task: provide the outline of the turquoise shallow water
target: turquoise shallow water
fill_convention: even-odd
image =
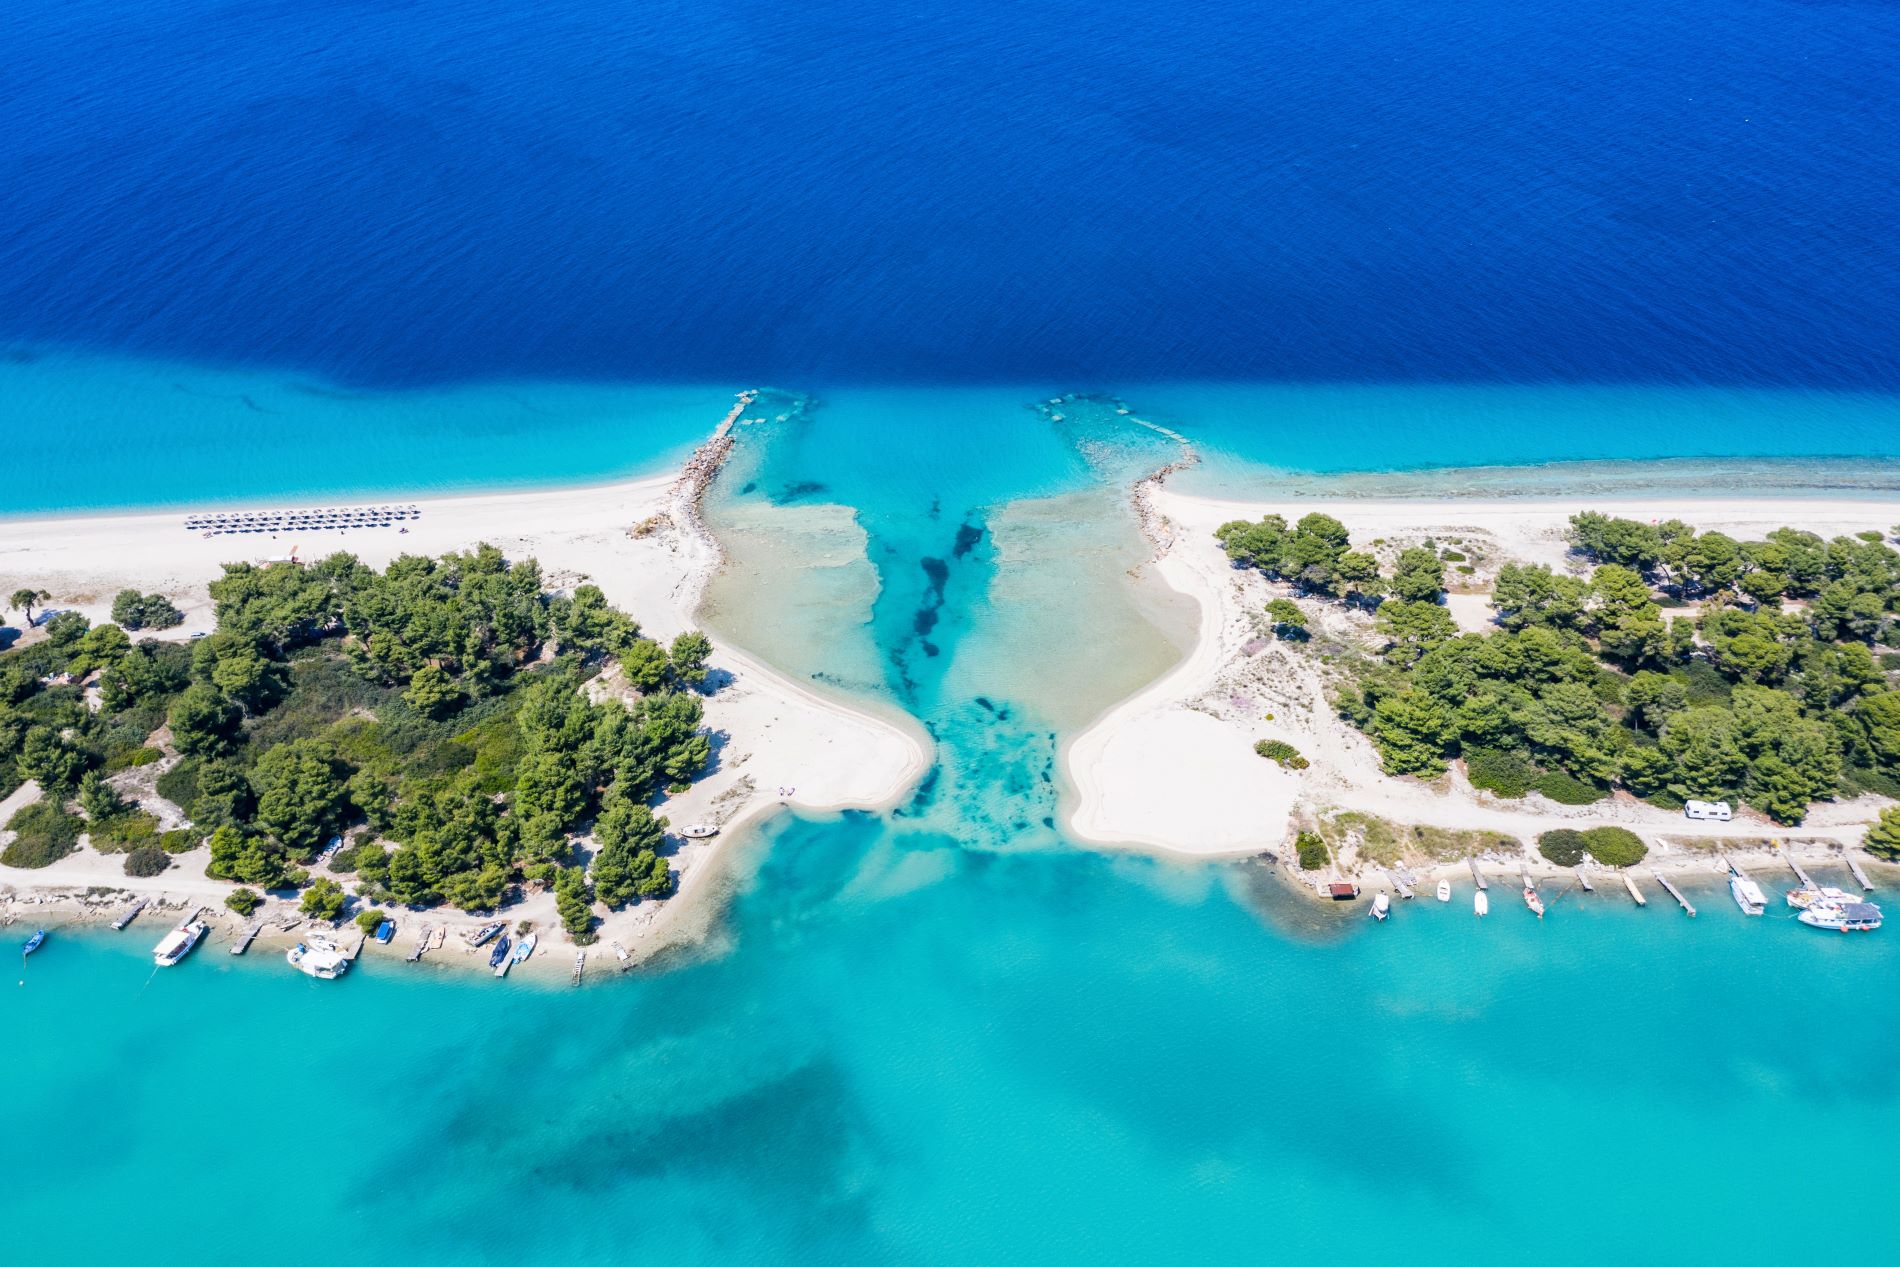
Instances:
[[[747,527],[737,560],[818,597],[794,610],[719,594],[721,626],[791,671],[917,717],[937,740],[940,763],[892,814],[775,820],[729,857],[730,911],[705,951],[574,993],[374,963],[336,987],[302,981],[272,958],[235,962],[217,951],[155,976],[146,955],[155,932],[58,936],[0,999],[0,1080],[15,1165],[0,1200],[19,1261],[302,1262],[363,1249],[428,1263],[1181,1261],[1397,1251],[1421,1261],[1776,1261],[1799,1249],[1779,1211],[1827,1211],[1850,1223],[1884,1207],[1884,1145],[1900,1126],[1889,1048],[1900,1033],[1900,942],[1813,934],[1782,917],[1747,922],[1716,892],[1697,920],[1603,896],[1563,898],[1541,925],[1509,900],[1480,924],[1458,903],[1413,903],[1385,926],[1292,903],[1249,864],[1185,864],[1081,852],[1057,832],[1059,742],[1096,711],[1166,666],[1183,636],[1178,615],[1139,582],[1141,548],[1122,506],[1127,478],[1173,449],[1101,403],[1032,411],[1043,389],[855,389],[821,394],[792,423],[753,429],[708,509],[715,528]],[[725,411],[724,389],[545,389],[531,400],[568,403],[530,432],[488,431],[493,392],[422,410],[409,393],[329,410],[361,451],[302,463],[295,425],[236,429],[233,413],[202,415],[235,469],[178,466],[139,482],[134,458],[107,445],[93,496],[113,504],[283,491],[242,483],[261,471],[291,471],[311,489],[400,488],[438,452],[459,453],[451,482],[549,482],[659,467]],[[1207,481],[1243,486],[1268,465],[1373,466],[1374,442],[1341,428],[1334,460],[1310,428],[1288,441],[1282,412],[1243,417],[1232,393],[1155,388],[1153,409],[1210,453]],[[1875,429],[1827,431],[1824,397],[1802,396],[1806,428],[1732,429],[1738,453],[1881,452]],[[1461,429],[1435,390],[1350,401],[1365,427]],[[1598,409],[1633,457],[1675,450],[1606,403],[1553,391],[1520,408]],[[1538,445],[1509,428],[1433,451],[1446,462],[1534,460]],[[73,506],[58,471],[33,495]],[[1685,396],[1676,418],[1727,416]],[[1393,466],[1428,460],[1393,440]],[[823,553],[824,584],[795,585]]]

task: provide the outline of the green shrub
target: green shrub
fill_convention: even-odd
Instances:
[[[1583,833],[1585,845],[1591,856],[1604,865],[1620,867],[1634,865],[1646,856],[1647,848],[1638,836],[1627,829],[1613,826],[1603,826],[1590,829]]]
[[[1308,831],[1301,831],[1296,838],[1295,844],[1300,870],[1319,870],[1330,862],[1331,855],[1323,839],[1315,833]]]
[[[188,808],[197,797],[200,762],[197,758],[188,758],[180,761],[158,777],[155,790],[162,797],[181,808]]]
[[[1310,763],[1290,744],[1277,740],[1261,740],[1256,743],[1254,749],[1257,755],[1274,761],[1284,769],[1297,770],[1307,769]]]
[[[1605,790],[1579,780],[1562,771],[1545,771],[1537,777],[1531,786],[1534,790],[1551,800],[1568,805],[1586,805],[1601,799],[1606,795]]]
[[[194,831],[187,829],[178,829],[162,833],[158,839],[159,846],[169,853],[178,854],[188,852],[197,847],[200,840]]]
[[[1555,829],[1541,834],[1537,839],[1538,852],[1552,863],[1562,866],[1573,867],[1579,864],[1588,850],[1584,833],[1569,829]]]
[[[103,767],[106,773],[115,773],[125,769],[145,766],[162,759],[164,755],[160,749],[144,746],[118,751],[108,758]]]
[[[380,909],[372,908],[360,912],[355,918],[356,926],[366,935],[373,935],[385,918],[384,912]]]
[[[1462,563],[1466,561],[1469,556],[1459,551],[1447,548],[1441,552],[1440,556],[1444,561],[1456,563]]]
[[[1900,652],[1882,652],[1878,658],[1879,664],[1885,670],[1891,672],[1900,671]]]
[[[1521,798],[1529,792],[1541,771],[1523,754],[1504,750],[1472,748],[1465,751],[1467,776],[1474,787],[1511,799]]]
[[[156,847],[158,842],[157,818],[136,809],[129,809],[92,823],[88,832],[91,845],[96,851],[103,853],[119,853],[141,848]]]
[[[86,825],[81,819],[67,813],[57,803],[43,799],[18,811],[6,825],[19,834],[0,854],[0,863],[19,868],[39,868],[47,866],[73,852]]]
[[[124,866],[125,875],[137,877],[149,877],[158,875],[167,869],[171,864],[170,856],[162,849],[150,846],[145,846],[134,849],[126,855]]]
[[[248,916],[262,904],[263,899],[253,890],[246,888],[237,888],[225,898],[225,906],[241,916]]]

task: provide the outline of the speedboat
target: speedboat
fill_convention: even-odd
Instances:
[[[716,825],[704,823],[694,823],[681,828],[678,833],[681,837],[689,839],[704,839],[717,834],[719,829]]]
[[[350,968],[350,958],[335,943],[320,937],[312,936],[305,942],[298,943],[286,953],[286,961],[308,976],[323,980],[334,980],[345,974]]]
[[[1840,931],[1872,931],[1882,925],[1882,912],[1878,906],[1869,902],[1852,901],[1842,903],[1826,902],[1814,903],[1798,915],[1799,922],[1812,927]]]
[[[1524,900],[1528,908],[1541,919],[1544,915],[1545,907],[1533,886],[1527,885],[1523,891]]]
[[[1738,872],[1731,875],[1729,883],[1732,895],[1738,906],[1746,915],[1760,916],[1765,913],[1766,899],[1759,885],[1753,880]]]
[[[1484,890],[1480,889],[1474,891],[1474,911],[1476,916],[1482,917],[1488,914],[1488,896]]]
[[[489,958],[489,967],[496,969],[496,976],[502,976],[506,974],[508,963],[508,953],[511,945],[510,939],[504,934],[496,944]]]
[[[190,953],[207,932],[209,927],[201,920],[193,919],[169,931],[154,950],[154,963],[159,966],[174,966]]]
[[[23,946],[22,955],[23,960],[39,949],[46,939],[47,934],[43,928],[35,931]]]
[[[1441,879],[1438,883],[1436,890],[1436,899],[1442,903],[1448,903],[1451,899],[1452,893],[1451,886],[1448,880]]]
[[[502,932],[505,926],[501,923],[491,923],[480,928],[467,938],[471,947],[480,947]]]
[[[1389,897],[1385,892],[1381,891],[1374,898],[1370,913],[1375,920],[1383,921],[1388,918],[1390,906]]]
[[[386,919],[380,922],[374,934],[376,940],[382,944],[390,944],[396,931],[396,924],[392,921]]]
[[[524,937],[520,939],[511,958],[511,964],[518,965],[526,961],[533,953],[537,943],[538,935],[531,932]]]

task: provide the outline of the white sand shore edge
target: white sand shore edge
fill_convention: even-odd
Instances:
[[[1408,825],[1499,831],[1528,839],[1553,827],[1613,823],[1633,828],[1666,856],[1669,838],[1827,841],[1836,846],[1855,846],[1882,803],[1875,798],[1817,805],[1805,824],[1788,829],[1749,813],[1730,824],[1692,822],[1624,795],[1587,807],[1563,806],[1535,795],[1513,802],[1476,791],[1455,774],[1430,784],[1385,776],[1370,742],[1331,711],[1319,668],[1295,646],[1264,638],[1263,605],[1288,591],[1252,571],[1233,569],[1211,534],[1223,522],[1278,512],[1290,519],[1318,511],[1341,519],[1358,543],[1412,544],[1426,537],[1474,544],[1488,562],[1447,604],[1463,628],[1483,628],[1490,616],[1484,574],[1511,560],[1566,566],[1566,520],[1583,508],[1644,520],[1679,517],[1699,527],[1752,538],[1785,524],[1831,536],[1871,529],[1886,531],[1900,518],[1900,502],[1840,498],[1588,498],[1244,502],[1192,497],[1161,488],[1147,490],[1160,577],[1197,603],[1202,619],[1196,645],[1172,671],[1104,714],[1064,748],[1065,773],[1073,791],[1066,818],[1071,831],[1086,842],[1200,857],[1238,856],[1279,849],[1291,836],[1297,816],[1345,809]],[[1291,742],[1312,762],[1307,771],[1288,772],[1253,754],[1253,743],[1268,737]]]
[[[50,591],[50,608],[79,610],[96,622],[108,619],[112,597],[122,587],[166,593],[186,614],[185,624],[158,636],[184,640],[215,625],[207,587],[227,561],[263,561],[291,553],[310,561],[343,549],[380,568],[401,554],[437,555],[490,542],[512,559],[536,557],[550,588],[566,590],[589,580],[662,641],[696,625],[696,613],[721,553],[697,520],[694,481],[666,475],[611,485],[413,499],[422,512],[405,535],[394,528],[207,537],[184,528],[185,511],[0,521],[0,578]],[[884,808],[904,797],[926,770],[930,754],[921,733],[821,694],[715,635],[710,667],[731,677],[704,701],[706,725],[718,735],[717,768],[660,810],[677,827],[696,820],[720,823],[723,832],[711,842],[680,842],[671,863],[680,874],[680,891],[664,903],[641,903],[606,919],[599,931],[603,943],[620,940],[637,958],[704,929],[712,857],[739,829],[782,807],[817,813]],[[0,867],[0,887],[37,895],[98,886],[218,906],[231,886],[204,876],[204,850],[180,856],[171,872],[145,882],[123,876],[118,858],[83,851],[40,871]],[[539,894],[505,913],[558,933],[551,895]],[[401,915],[405,929],[429,921],[455,928],[481,922],[471,917],[416,912]],[[549,962],[565,973],[574,957],[563,933]],[[348,498],[319,498],[285,505],[356,505]],[[274,902],[252,919],[283,917],[289,908]]]

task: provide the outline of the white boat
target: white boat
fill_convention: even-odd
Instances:
[[[716,825],[704,823],[694,823],[681,828],[678,833],[681,837],[689,839],[704,839],[717,834],[719,829]]]
[[[1759,885],[1751,879],[1739,873],[1733,873],[1730,878],[1729,884],[1733,898],[1745,915],[1760,916],[1764,914],[1766,906],[1766,898]]]
[[[350,968],[350,958],[335,943],[323,938],[313,936],[299,943],[286,953],[287,962],[309,976],[323,980],[334,980],[345,974]]]
[[[1882,910],[1873,903],[1852,901],[1848,902],[1817,902],[1801,912],[1798,918],[1802,923],[1812,927],[1840,931],[1872,931],[1880,927],[1882,922]]]
[[[209,929],[202,920],[193,919],[170,930],[154,949],[154,963],[159,966],[173,966],[182,960],[198,943]]]
[[[1389,897],[1385,892],[1381,891],[1374,898],[1370,913],[1375,920],[1383,921],[1388,918],[1390,906]]]
[[[1533,886],[1527,884],[1523,891],[1524,900],[1528,908],[1539,918],[1543,917],[1546,908]]]
[[[1488,898],[1484,889],[1474,890],[1474,911],[1476,916],[1482,917],[1488,914]]]
[[[523,963],[532,955],[537,943],[537,934],[531,932],[519,940],[511,957],[511,962],[517,965]]]
[[[1806,909],[1816,904],[1825,903],[1840,904],[1858,901],[1857,897],[1833,886],[1810,887],[1804,886],[1789,891],[1786,895],[1786,901],[1788,905],[1797,909]]]
[[[1451,900],[1452,893],[1451,886],[1448,880],[1441,879],[1437,884],[1436,893],[1437,900],[1445,904]]]

